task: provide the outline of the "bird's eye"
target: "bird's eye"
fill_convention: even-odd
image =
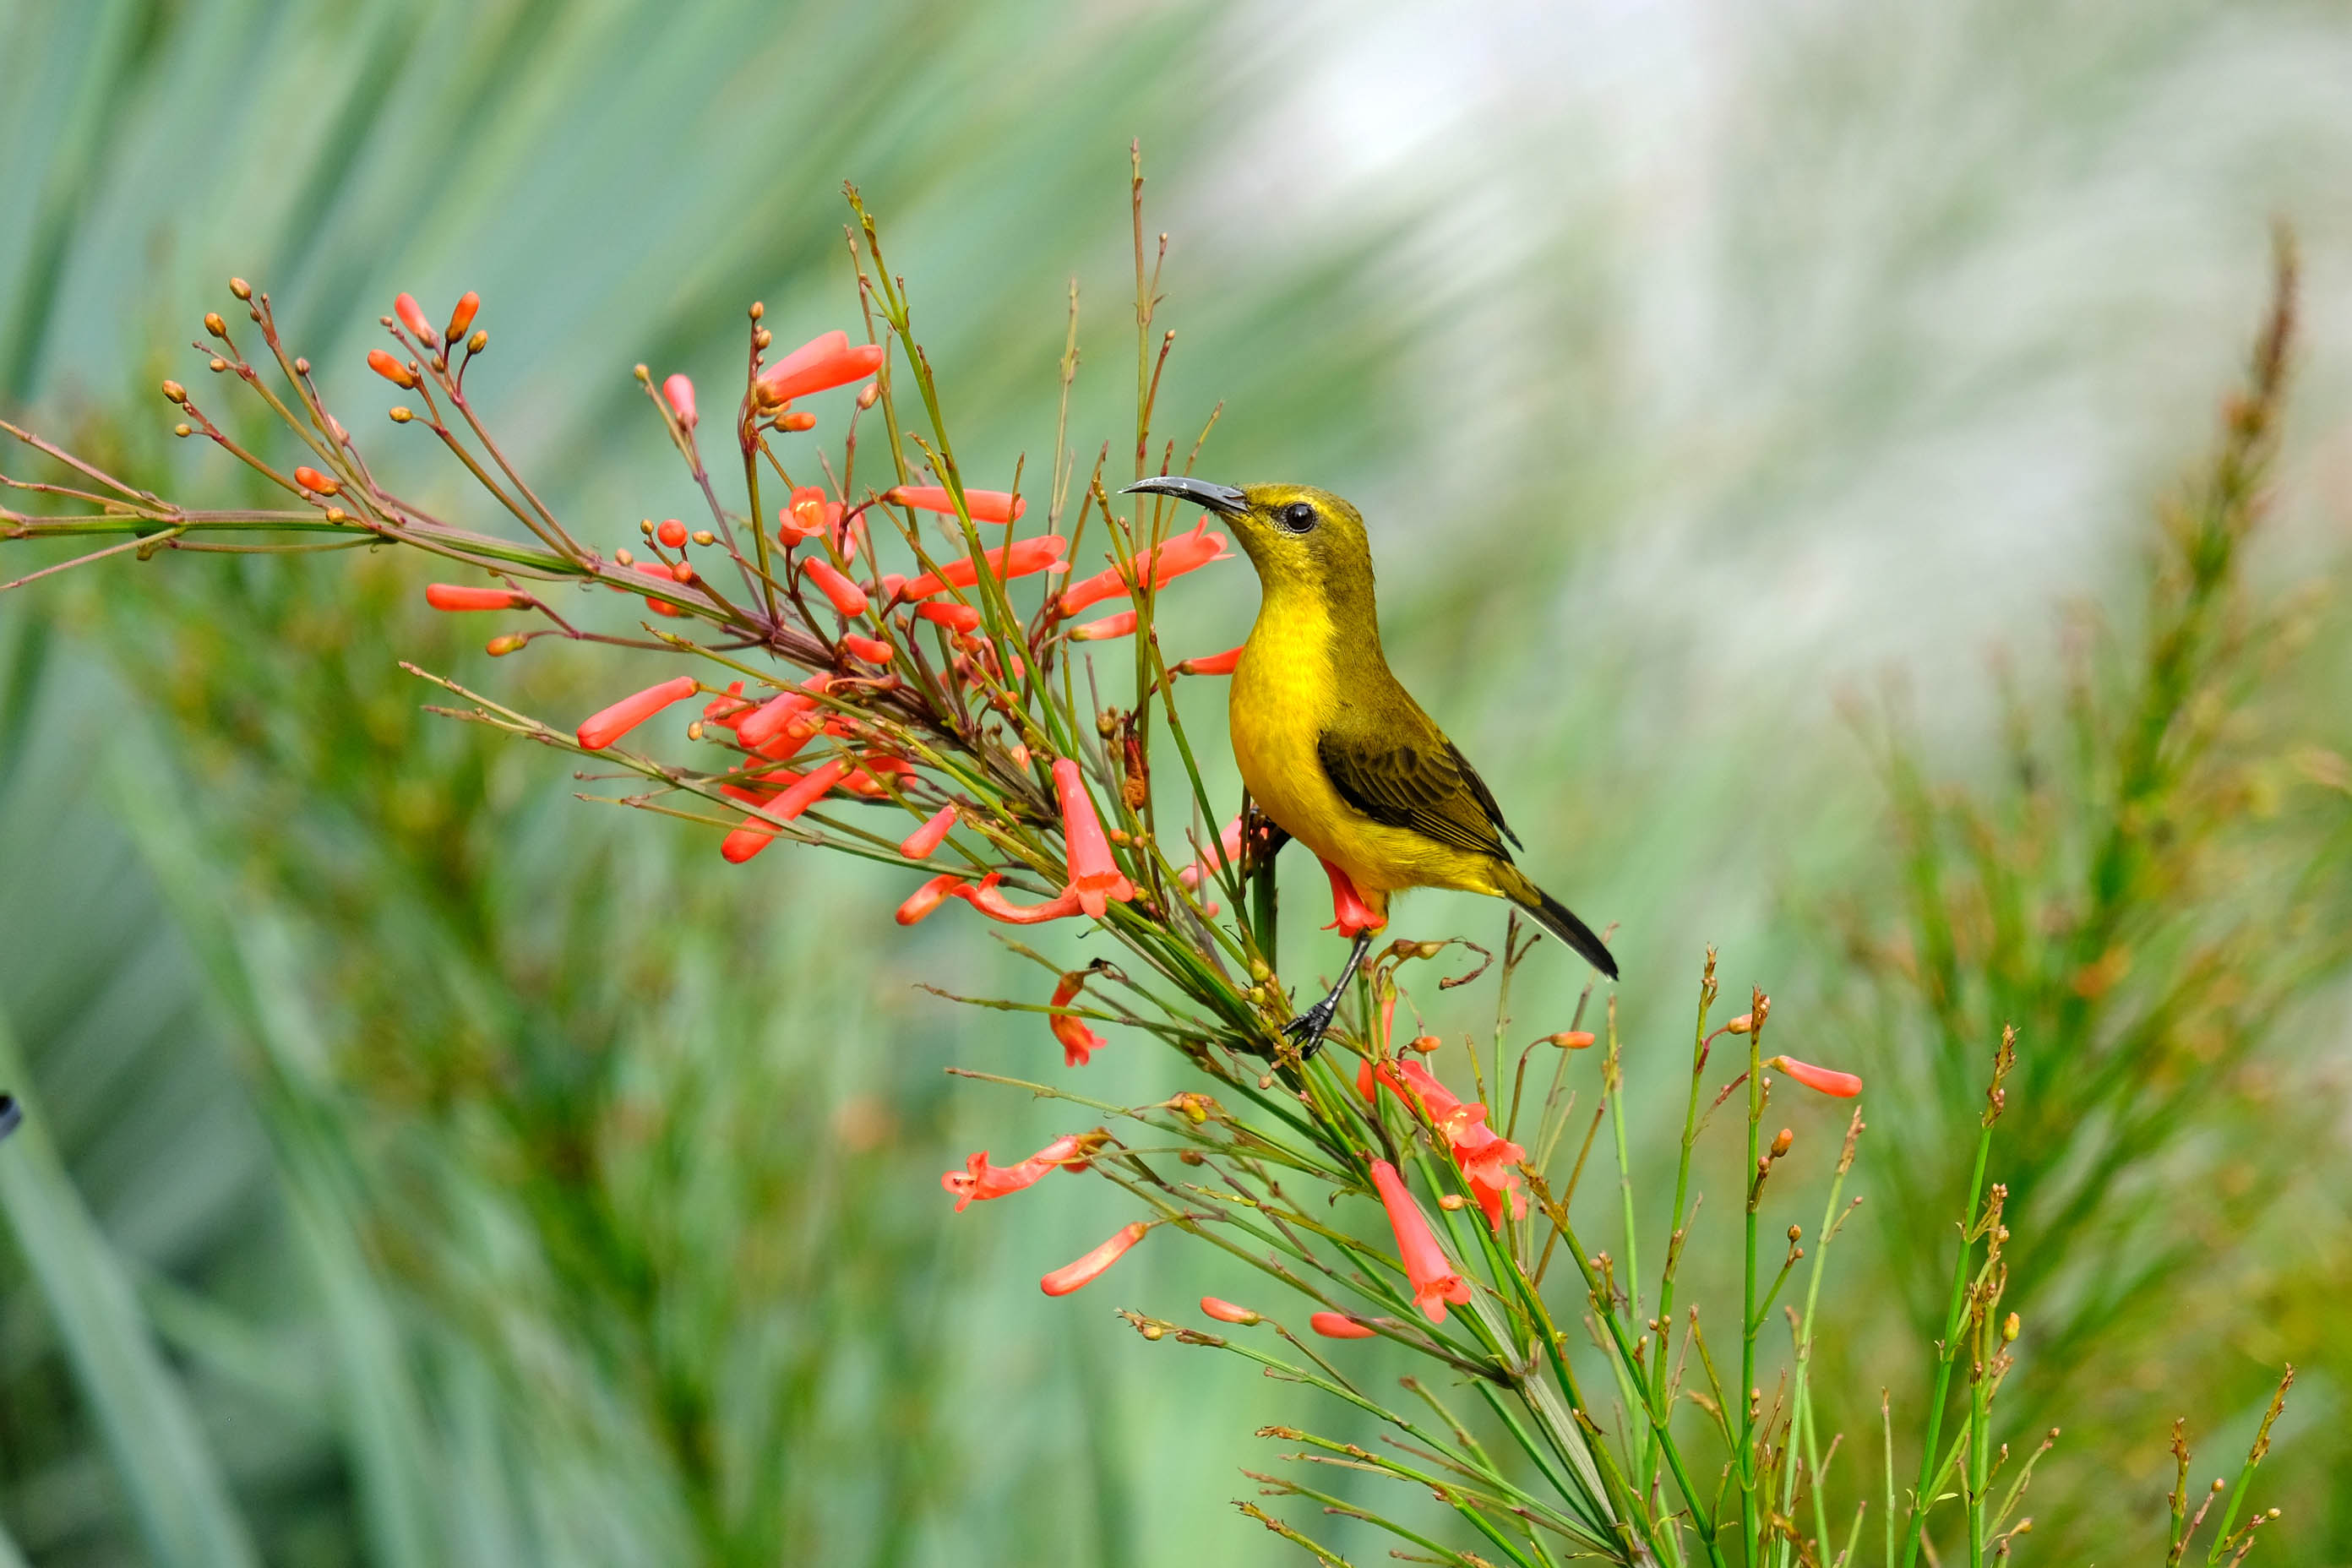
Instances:
[[[1287,506],[1278,514],[1281,524],[1289,531],[1302,533],[1312,528],[1318,520],[1317,510],[1310,502],[1297,501]]]

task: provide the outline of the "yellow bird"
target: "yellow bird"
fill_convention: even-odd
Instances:
[[[1162,476],[1128,486],[1129,491],[1171,496],[1201,505],[1227,521],[1258,572],[1262,605],[1230,684],[1229,721],[1234,753],[1251,798],[1273,822],[1351,880],[1370,913],[1383,922],[1391,894],[1423,885],[1458,889],[1510,900],[1612,980],[1619,971],[1608,949],[1586,924],[1518,870],[1506,844],[1518,845],[1487,785],[1391,671],[1380,643],[1370,551],[1361,516],[1350,503],[1324,490],[1283,483],[1234,487]],[[1289,1026],[1315,1049],[1371,940],[1370,930],[1359,932],[1337,987]]]

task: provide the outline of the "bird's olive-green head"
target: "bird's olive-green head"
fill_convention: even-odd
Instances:
[[[1305,591],[1324,598],[1370,601],[1373,571],[1362,517],[1351,503],[1325,490],[1295,484],[1261,484],[1234,487],[1179,477],[1158,477],[1126,487],[1129,492],[1168,495],[1202,506],[1225,522],[1252,561],[1267,592]]]

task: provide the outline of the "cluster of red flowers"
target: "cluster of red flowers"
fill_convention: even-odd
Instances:
[[[1445,1142],[1491,1227],[1499,1231],[1507,1198],[1512,1220],[1525,1217],[1526,1201],[1516,1167],[1526,1158],[1524,1148],[1496,1133],[1486,1124],[1487,1108],[1484,1103],[1461,1101],[1419,1062],[1366,1059],[1359,1069],[1358,1089],[1368,1101],[1374,1100],[1382,1083],[1422,1114]]]

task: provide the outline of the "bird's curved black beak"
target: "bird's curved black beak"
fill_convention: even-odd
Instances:
[[[1146,479],[1124,488],[1120,493],[1143,493],[1170,496],[1192,502],[1223,516],[1234,516],[1248,511],[1248,502],[1243,491],[1236,488],[1184,477],[1160,476]]]

